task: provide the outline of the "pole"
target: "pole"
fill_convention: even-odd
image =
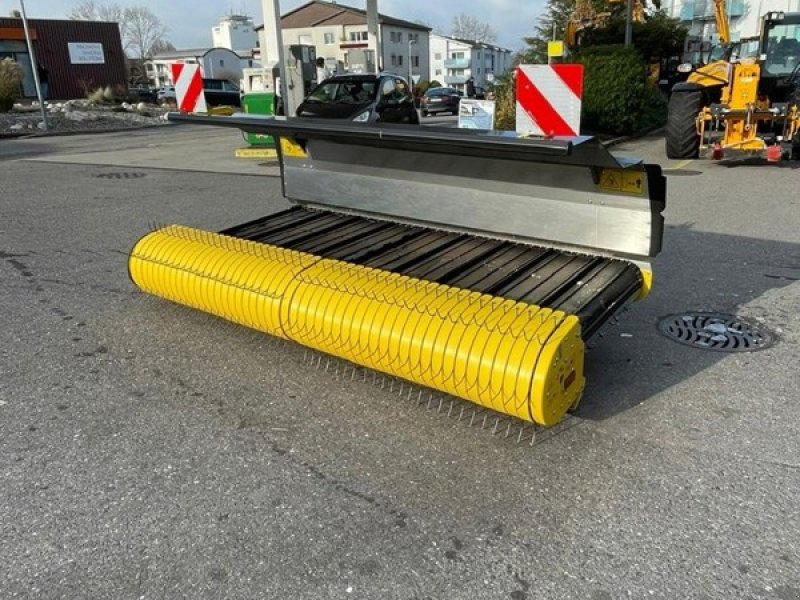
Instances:
[[[374,53],[373,64],[373,69],[375,74],[380,73],[382,66],[382,58],[383,46],[379,24],[378,5],[378,0],[366,0],[368,38],[368,49],[372,49]]]
[[[627,0],[626,15],[625,40],[624,44],[627,47],[631,46],[632,42],[632,26],[633,4],[633,0]]]
[[[408,61],[409,83],[409,88],[413,93],[413,76],[411,54],[411,46],[416,42],[409,38],[408,45]]]
[[[40,108],[44,131],[48,131],[48,126],[45,108],[41,90],[41,86],[38,69],[38,63],[36,59],[29,30],[25,8],[24,4],[24,0],[20,0],[21,14],[26,41],[34,80],[37,97]]]
[[[288,114],[288,90],[282,38],[281,18],[279,0],[262,0],[262,10],[264,22],[265,49],[267,55],[263,62],[277,60],[280,74],[280,95],[284,104],[285,114]],[[269,36],[270,29],[275,32],[274,42]]]

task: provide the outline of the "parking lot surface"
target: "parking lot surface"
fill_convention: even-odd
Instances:
[[[142,294],[127,279],[127,254],[137,239],[157,225],[178,223],[216,231],[286,207],[274,166],[231,158],[242,139],[232,132],[185,126],[119,134],[0,141],[0,475],[0,598],[205,598],[558,599],[675,598],[792,600],[800,598],[800,379],[800,198],[796,166],[730,165],[666,160],[658,136],[621,144],[615,151],[664,164],[669,182],[664,252],[656,260],[654,293],[606,330],[588,355],[586,395],[569,424],[531,447],[449,416],[383,379],[343,370],[343,364],[206,315]],[[737,313],[775,332],[779,342],[760,353],[723,354],[683,347],[658,334],[658,317],[693,309]]]

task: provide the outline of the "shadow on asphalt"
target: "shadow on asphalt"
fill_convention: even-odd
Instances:
[[[769,330],[783,328],[790,316],[756,301],[774,290],[786,287],[800,280],[800,244],[726,235],[696,230],[689,226],[671,226],[665,230],[664,252],[654,262],[655,285],[653,295],[621,317],[620,325],[606,327],[601,338],[587,355],[586,373],[587,391],[575,415],[592,420],[608,419],[707,369],[726,358],[728,354],[683,346],[664,337],[657,330],[657,321],[664,315],[694,311],[709,311],[735,314],[764,325]],[[650,321],[650,326],[636,322],[641,320]],[[778,334],[776,346],[782,343]]]

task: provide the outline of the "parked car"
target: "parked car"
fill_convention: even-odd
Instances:
[[[413,98],[405,79],[394,75],[349,74],[330,77],[314,88],[297,109],[296,115],[300,117],[347,119],[354,122],[373,123],[394,123],[419,124],[419,116],[415,108]]]
[[[422,97],[421,102],[421,110],[423,117],[432,114],[443,112],[449,112],[454,115],[458,113],[459,104],[461,96],[458,90],[454,88],[444,87],[429,88]]]
[[[211,108],[219,106],[230,106],[239,107],[241,104],[241,97],[238,85],[233,82],[221,79],[202,78],[205,99],[207,107]],[[174,104],[178,102],[174,87],[166,87],[158,90],[156,100],[158,104],[170,103]]]
[[[128,91],[128,99],[132,102],[139,102],[156,103],[157,97],[157,90],[144,86],[129,86]]]
[[[156,102],[160,104],[163,103],[176,103],[177,96],[174,87],[164,87],[157,90],[156,95]]]
[[[241,106],[241,98],[239,85],[231,81],[220,79],[203,78],[204,93],[207,107],[210,108],[218,106],[233,106],[237,107]]]

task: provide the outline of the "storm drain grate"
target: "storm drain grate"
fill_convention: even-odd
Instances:
[[[691,313],[669,315],[660,319],[658,326],[661,333],[674,341],[697,348],[721,352],[739,352],[760,350],[771,346],[775,340],[775,336],[757,325],[730,314],[706,312],[695,312]]]
[[[136,179],[141,178],[146,176],[148,174],[141,172],[113,172],[109,173],[98,174],[96,178],[113,179]]]

